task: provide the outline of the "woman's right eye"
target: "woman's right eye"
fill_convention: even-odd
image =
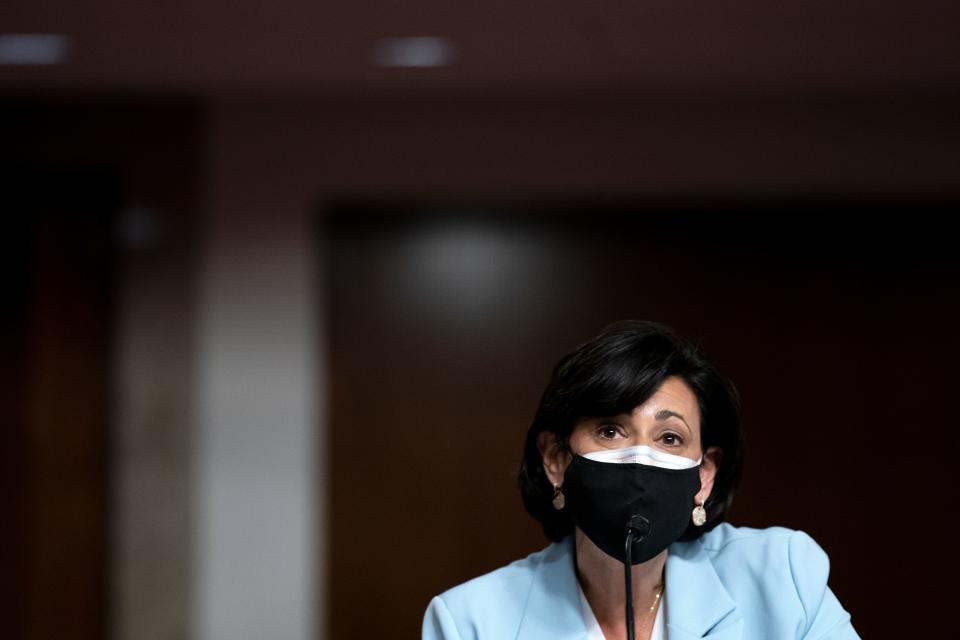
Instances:
[[[620,435],[620,430],[618,426],[609,424],[600,426],[598,430],[598,434],[605,439],[614,439]]]

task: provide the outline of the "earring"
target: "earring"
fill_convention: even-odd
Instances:
[[[703,525],[706,521],[707,515],[702,503],[693,508],[691,517],[693,524],[699,527]]]
[[[560,485],[554,485],[554,494],[552,500],[553,507],[557,510],[562,510],[565,505],[565,497],[560,488]]]

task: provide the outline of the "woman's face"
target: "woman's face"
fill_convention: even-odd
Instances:
[[[643,445],[662,451],[696,460],[701,457],[700,420],[699,405],[695,394],[682,378],[674,376],[667,379],[648,400],[634,408],[631,413],[612,416],[584,418],[576,423],[569,439],[569,446],[572,451],[581,455],[597,451]],[[539,445],[548,477],[555,486],[562,485],[563,475],[570,460],[570,455],[561,449],[551,432],[540,433]],[[700,471],[702,488],[695,498],[698,503],[705,502],[710,492],[721,454],[719,448],[712,447],[704,452]]]

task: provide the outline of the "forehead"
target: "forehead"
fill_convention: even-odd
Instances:
[[[656,427],[662,424],[683,435],[688,439],[687,446],[694,449],[700,448],[700,413],[698,400],[695,393],[683,379],[678,377],[670,377],[643,403],[634,408],[629,414],[622,414],[581,418],[575,424],[571,434],[572,442],[576,442],[581,438],[588,438],[590,433],[598,427],[612,421],[622,424],[634,433],[634,438],[638,434],[653,435]]]
[[[691,427],[695,427],[699,425],[700,418],[699,405],[696,395],[687,383],[680,377],[674,376],[666,379],[653,395],[633,410],[632,415],[652,416],[663,410],[667,410],[680,414]]]

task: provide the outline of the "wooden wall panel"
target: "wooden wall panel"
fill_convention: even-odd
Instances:
[[[956,436],[949,400],[960,313],[956,288],[960,267],[938,218],[956,207],[935,204],[701,203],[668,206],[641,202],[599,206],[382,204],[334,206],[324,214],[330,377],[329,485],[330,557],[330,638],[416,637],[425,605],[434,594],[542,547],[547,541],[522,509],[514,481],[524,435],[551,368],[560,356],[609,322],[629,317],[659,320],[696,341],[735,382],[744,396],[747,470],[730,518],[735,524],[761,527],[780,525],[810,531],[834,561],[831,583],[863,637],[907,636],[945,623],[935,613],[890,620],[871,603],[878,562],[893,584],[915,584],[934,577],[939,569],[901,562],[891,553],[914,524],[938,521],[949,465],[931,464],[927,455],[954,450]],[[921,596],[899,590],[899,602],[922,609]],[[913,479],[928,478],[930,492],[917,492]]]

